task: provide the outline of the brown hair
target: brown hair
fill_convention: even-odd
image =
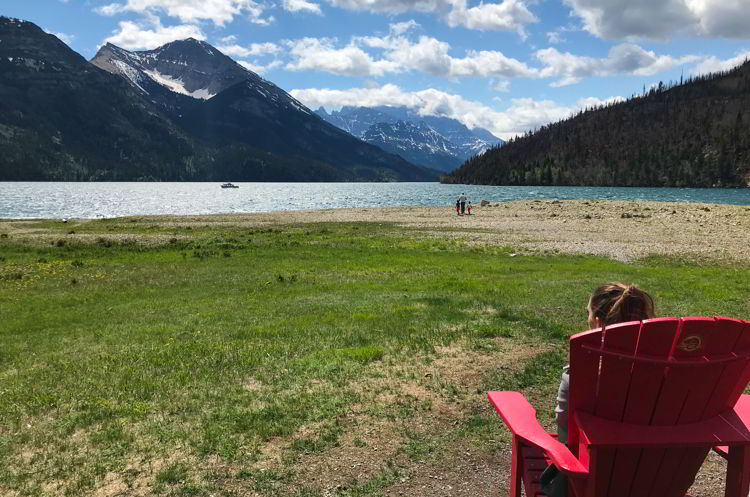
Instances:
[[[653,299],[636,285],[626,285],[622,283],[615,282],[602,285],[595,290],[590,299],[590,308],[594,316],[599,318],[601,325],[605,326],[623,322],[642,320],[654,317],[654,306]]]

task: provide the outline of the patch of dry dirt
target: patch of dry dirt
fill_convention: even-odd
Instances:
[[[366,401],[353,407],[342,422],[346,428],[337,445],[319,453],[303,454],[294,465],[295,476],[289,486],[290,491],[302,485],[316,488],[325,495],[338,495],[360,483],[397,467],[400,476],[384,489],[385,495],[422,497],[438,495],[497,495],[499,489],[505,489],[510,458],[499,449],[489,450],[459,443],[439,448],[440,454],[426,462],[412,459],[406,454],[405,445],[412,436],[434,441],[456,430],[459,420],[479,411],[492,416],[484,392],[478,393],[481,380],[490,369],[502,367],[510,374],[535,355],[544,351],[538,347],[518,345],[503,347],[507,339],[496,338],[501,350],[496,353],[478,352],[456,346],[437,349],[436,355],[428,365],[416,358],[408,363],[376,365],[372,374],[365,380],[351,384],[350,388],[363,396]],[[387,412],[398,405],[421,406],[412,416],[400,417],[373,414],[372,407]],[[270,453],[279,451],[279,441],[272,441]],[[274,465],[267,459],[260,465],[271,470]]]
[[[708,456],[697,476],[695,481],[688,493],[695,497],[717,497],[724,494],[725,477],[727,464],[725,460],[712,451]]]

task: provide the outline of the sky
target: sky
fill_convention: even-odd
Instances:
[[[169,0],[1,0],[0,14],[32,21],[90,60],[106,41],[129,50],[149,50],[170,41],[191,37],[209,42],[247,68],[278,85],[312,109],[323,106],[330,111],[345,106],[405,105],[422,114],[456,118],[471,128],[483,127],[504,140],[566,117],[584,108],[638,94],[660,82],[679,81],[682,77],[728,69],[750,57],[750,0]]]

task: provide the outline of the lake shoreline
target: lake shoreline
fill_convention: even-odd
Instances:
[[[654,255],[736,262],[750,262],[750,206],[700,203],[592,200],[525,200],[506,202],[493,202],[485,206],[475,205],[471,216],[456,216],[455,206],[435,207],[415,206],[302,210],[239,214],[173,215],[132,216],[124,219],[137,218],[163,230],[205,226],[266,227],[277,225],[326,223],[390,223],[416,231],[426,237],[450,239],[480,246],[507,246],[526,253],[545,254],[555,253],[600,256],[627,261]],[[47,237],[40,225],[54,220],[0,220],[0,232],[10,236]],[[159,243],[168,235],[144,234],[135,238],[145,243]],[[71,220],[69,224],[96,222],[89,219]]]
[[[703,203],[750,205],[750,189],[722,189],[595,187],[541,187],[450,185],[435,183],[239,183],[237,189],[221,189],[219,184],[193,183],[0,183],[0,218],[81,218],[94,219],[146,215],[190,215],[228,213],[257,213],[301,210],[450,205],[462,193],[476,203],[483,199],[495,203],[529,200],[576,200]]]

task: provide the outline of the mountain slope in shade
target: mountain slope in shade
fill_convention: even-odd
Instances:
[[[302,162],[312,160],[330,165],[343,180],[393,181],[406,180],[435,180],[438,172],[413,166],[402,159],[356,139],[320,119],[302,104],[276,85],[241,66],[205,42],[189,39],[170,43],[151,51],[131,52],[109,44],[102,48],[91,63],[120,76],[164,106],[185,129],[218,147],[236,141],[278,155],[288,156]],[[190,96],[195,102],[185,101],[184,95]]]
[[[283,90],[241,68],[244,78],[225,88],[235,77],[192,76],[169,72],[170,79],[180,79],[183,89],[194,96],[183,95],[147,75],[151,66],[162,75],[192,62],[176,48],[195,47],[220,61],[222,56],[201,43],[172,44],[148,60],[169,56],[168,60],[155,63],[131,58],[115,47],[108,47],[111,74],[88,62],[62,42],[29,22],[0,17],[0,180],[193,180],[280,181],[435,180],[438,173],[421,168],[354,138],[317,117]],[[194,98],[196,91],[219,92],[211,99]]]
[[[121,79],[96,68],[54,36],[46,33],[32,23],[0,16],[0,178],[7,180],[40,179],[74,180],[155,178],[175,180],[192,177],[191,167],[184,160],[197,154],[194,140],[166,117],[154,111],[153,106]]]
[[[431,181],[437,178],[439,172],[411,164],[399,156],[388,153],[375,146],[362,141],[324,121],[304,108],[300,110],[298,101],[284,99],[274,93],[272,88],[259,85],[256,81],[247,80],[231,87],[192,110],[182,118],[182,124],[193,133],[212,143],[220,144],[230,141],[245,143],[275,153],[296,157],[303,161],[307,158],[329,164],[347,180],[382,181]]]
[[[450,171],[472,156],[482,153],[489,148],[505,142],[492,135],[489,131],[479,128],[471,130],[457,120],[439,116],[421,116],[412,110],[405,107],[393,107],[381,106],[372,108],[360,107],[344,107],[339,111],[333,111],[329,114],[322,107],[315,112],[322,118],[353,135],[397,153],[408,160],[444,171]],[[411,147],[402,135],[405,131],[404,126],[395,126],[398,121],[415,127],[408,132],[414,140]],[[450,145],[434,148],[434,153],[429,152],[434,146],[434,134],[441,135],[440,141]],[[421,143],[416,137],[417,129],[423,130],[425,140]],[[384,134],[390,129],[395,135],[387,139]]]
[[[666,85],[662,83],[643,95],[621,102],[586,111],[565,120],[545,126],[533,134],[529,134],[471,160],[445,178],[445,182],[479,184],[514,185],[568,185],[666,187],[750,187],[750,61],[746,63],[726,72],[689,78],[684,84]]]

